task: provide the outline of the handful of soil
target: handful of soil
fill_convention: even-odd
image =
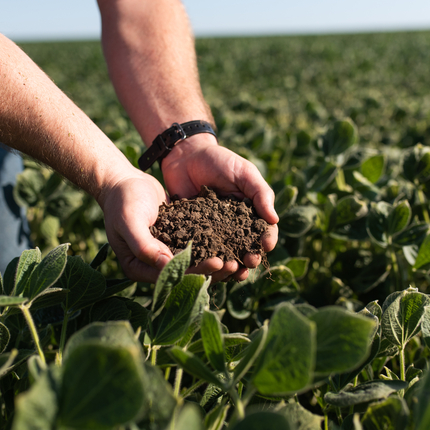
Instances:
[[[163,203],[159,209],[159,214],[155,224],[150,229],[153,236],[167,245],[174,255],[184,249],[189,241],[193,241],[191,260],[191,264],[196,266],[201,262],[212,257],[218,257],[223,261],[237,260],[242,266],[244,255],[248,253],[259,254],[265,259],[265,253],[261,243],[261,238],[267,227],[266,221],[258,217],[250,199],[240,201],[233,196],[220,197],[212,190],[203,185],[198,195],[189,199],[172,197],[172,202],[168,204]]]

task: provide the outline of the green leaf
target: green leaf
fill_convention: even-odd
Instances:
[[[419,249],[418,254],[416,258],[415,263],[413,266],[414,269],[418,269],[425,268],[429,267],[430,263],[430,235],[427,235],[421,245]]]
[[[268,329],[267,324],[264,324],[258,331],[252,340],[251,344],[247,346],[240,361],[234,369],[234,374],[233,376],[235,384],[239,382],[246,374],[259,356],[265,345],[267,337]]]
[[[124,301],[119,297],[112,297],[94,304],[91,309],[90,318],[91,322],[101,321],[99,322],[128,320],[131,316],[131,311],[127,307]]]
[[[289,423],[294,429],[301,430],[311,430],[320,429],[324,417],[314,414],[310,412],[298,403],[290,403],[277,410],[277,412],[283,414],[287,418]]]
[[[99,300],[106,288],[106,282],[103,275],[84,262],[80,256],[67,256],[67,264],[59,280],[58,285],[65,289],[69,290],[65,304],[66,311],[73,310],[77,310],[94,303]]]
[[[59,406],[59,390],[61,374],[61,369],[58,367],[51,367],[40,375],[36,382],[31,386],[29,390],[17,395],[16,402],[15,416],[13,421],[12,430],[43,430],[56,428],[56,418]]]
[[[224,340],[222,334],[220,321],[217,314],[209,310],[205,310],[202,316],[201,331],[201,335],[206,356],[214,369],[220,372],[226,372],[224,347]]]
[[[430,152],[429,148],[424,146],[420,144],[417,144],[410,150],[406,152],[403,162],[403,172],[405,177],[411,182],[416,183],[414,182],[422,183],[426,182],[430,176]]]
[[[381,321],[382,334],[392,343],[402,348],[406,345],[409,340],[419,332],[421,320],[424,314],[425,306],[430,305],[430,298],[423,293],[419,293],[417,289],[410,288],[403,291],[399,294],[394,293],[387,298],[389,305],[385,307],[385,302],[383,309],[384,312]],[[394,300],[390,300],[392,295]]]
[[[47,254],[45,258],[39,263],[32,273],[29,280],[28,289],[24,293],[32,299],[34,298],[43,291],[52,286],[60,277],[66,265],[67,257],[67,251],[70,244],[64,244],[55,248]]]
[[[330,223],[329,230],[342,225],[349,224],[354,221],[367,215],[368,211],[367,205],[365,201],[360,200],[355,196],[346,196],[338,201],[334,209],[331,214],[330,219]]]
[[[140,417],[144,407],[144,388],[146,380],[146,376],[144,371],[142,351],[129,324],[123,322],[93,323],[73,335],[66,346],[63,362],[63,377],[60,408],[58,416],[59,422],[63,427],[93,429],[110,429],[115,426],[124,424]]]
[[[173,287],[161,313],[152,321],[153,333],[153,337],[152,341],[154,345],[171,345],[180,340],[187,331],[194,318],[193,312],[202,288],[206,290],[210,282],[204,275],[193,275],[185,275],[180,283]]]
[[[32,169],[26,169],[17,176],[17,181],[13,191],[14,197],[16,202],[21,206],[35,206],[41,199],[41,191],[46,180],[40,170]]]
[[[233,426],[231,430],[262,430],[260,429],[269,430],[291,430],[295,427],[291,427],[286,417],[278,413],[272,412],[264,411],[262,412],[255,412],[246,416],[242,421]]]
[[[289,258],[286,260],[284,265],[293,273],[295,279],[298,280],[304,277],[307,273],[310,259],[307,257],[292,257],[294,258]]]
[[[93,269],[97,269],[106,259],[108,255],[110,248],[110,247],[109,243],[105,243],[99,250],[97,254],[91,262],[90,265]]]
[[[92,429],[108,429],[134,420],[140,415],[144,398],[144,380],[142,363],[136,347],[126,347],[114,345],[88,343],[73,348],[68,354],[64,361],[64,370],[61,397],[61,403],[58,418],[60,424],[66,427]]]
[[[162,310],[172,288],[181,282],[187,268],[189,267],[191,259],[191,249],[192,245],[190,241],[185,250],[175,255],[173,259],[168,262],[161,272],[156,282],[154,291],[152,309],[154,316],[154,318],[158,316]]]
[[[421,327],[423,339],[426,345],[430,348],[430,306],[425,306],[421,322]]]
[[[198,407],[191,403],[186,403],[180,412],[179,416],[175,420],[174,427],[172,427],[172,430],[204,430],[203,423],[203,418]]]
[[[391,380],[387,381],[383,380],[375,380],[371,381],[368,381],[357,386],[348,391],[342,391],[338,393],[332,392],[325,393],[324,400],[330,404],[339,407],[348,407],[362,403],[373,401],[380,399],[386,398],[391,394],[407,387],[407,382],[401,381],[395,381]]]
[[[312,379],[312,372],[314,367],[316,346],[316,325],[297,311],[290,304],[286,303],[277,307],[271,319],[266,343],[259,360],[252,378],[252,382],[261,394],[272,395],[284,395],[297,392],[308,386]]]
[[[0,305],[1,307],[10,306],[17,306],[22,304],[28,301],[28,298],[22,297],[0,296]]]
[[[385,166],[385,160],[383,155],[376,155],[369,158],[362,163],[360,167],[360,170],[364,177],[369,180],[373,184],[377,182],[383,174]]]
[[[388,217],[387,224],[387,234],[390,236],[394,236],[400,233],[405,230],[409,223],[412,215],[411,207],[407,200],[404,200],[397,203],[392,209]]]
[[[40,250],[37,247],[36,249],[24,250],[19,258],[18,265],[17,265],[15,281],[15,286],[14,291],[10,293],[18,296],[24,292],[26,288],[32,273],[36,267],[41,261],[42,259]]]
[[[1,322],[0,323],[0,354],[2,354],[8,346],[10,338],[10,333],[8,328]]]
[[[314,176],[307,182],[307,188],[315,192],[319,192],[324,190],[332,183],[338,172],[339,168],[338,166],[330,161],[325,161],[321,163],[321,164],[318,170]]]
[[[225,392],[226,388],[223,382],[219,380],[203,362],[196,356],[188,351],[181,349],[180,347],[174,346],[168,352],[169,354],[175,361],[182,368],[190,374],[205,381],[213,384],[221,388],[222,388]]]
[[[275,203],[275,207],[279,217],[282,217],[285,212],[295,204],[297,198],[298,192],[298,188],[294,186],[288,185],[280,192],[276,196]]]
[[[426,236],[429,230],[429,225],[425,223],[421,223],[419,224],[415,224],[408,226],[405,230],[398,234],[393,238],[393,242],[395,245],[403,247],[422,244],[422,243]]]
[[[46,215],[46,216],[43,220],[40,225],[40,233],[47,243],[56,247],[59,243],[58,239],[58,235],[60,228],[60,222],[59,218],[50,215]]]
[[[315,366],[315,373],[320,377],[326,376],[332,373],[339,373],[348,371],[358,366],[365,360],[369,353],[371,342],[371,338],[375,325],[374,321],[366,317],[352,313],[340,307],[334,306],[328,306],[309,316],[309,319],[314,322],[317,328],[317,358]]]
[[[220,403],[210,410],[206,415],[204,419],[204,425],[207,430],[221,430],[224,425],[230,405],[225,403],[225,401]]]
[[[19,262],[19,257],[16,257],[10,261],[6,267],[6,269],[4,273],[3,282],[3,293],[6,295],[11,295],[13,292],[15,288],[15,282],[16,272]]]
[[[362,419],[362,424],[366,430],[385,430],[387,427],[393,430],[403,430],[407,428],[410,412],[409,414],[409,409],[406,403],[403,399],[396,397],[391,397],[384,400],[384,401],[369,405]]]
[[[370,211],[366,220],[367,222],[367,230],[371,238],[380,246],[385,247],[388,245],[388,237],[387,233],[388,227],[388,218],[392,210],[392,206],[388,203],[382,201],[377,203],[372,202]]]
[[[304,235],[311,229],[315,222],[317,214],[316,208],[312,206],[296,206],[288,211],[279,222],[279,228],[287,235],[291,237],[299,237]]]
[[[336,121],[323,138],[323,143],[322,147],[323,151],[326,156],[331,156],[338,155],[343,153],[357,142],[358,138],[358,134],[357,129],[354,123],[349,119],[341,121]]]
[[[427,430],[430,426],[430,372],[426,371],[424,375],[421,379],[419,383],[417,395],[417,399],[415,400],[414,415],[415,426],[416,430]]]

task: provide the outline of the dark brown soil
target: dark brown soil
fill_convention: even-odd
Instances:
[[[191,262],[193,266],[211,257],[218,257],[224,261],[237,260],[242,266],[245,253],[261,254],[264,260],[265,255],[261,242],[261,238],[267,227],[267,222],[258,217],[249,198],[239,202],[234,196],[220,197],[212,190],[202,185],[200,193],[195,197],[188,199],[178,199],[173,197],[171,203],[160,205],[159,214],[155,225],[151,227],[151,233],[157,238],[168,246],[174,254],[184,249],[189,241],[193,240]]]

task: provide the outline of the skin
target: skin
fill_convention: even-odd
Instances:
[[[133,280],[154,282],[162,268],[173,256],[167,246],[152,237],[148,228],[156,222],[159,204],[169,199],[161,184],[151,176],[134,168],[119,150],[71,100],[67,98],[24,52],[4,36],[0,36],[0,141],[48,165],[94,197],[104,211],[106,230],[109,241],[126,275]],[[156,136],[176,122],[180,123],[196,119],[213,122],[210,110],[204,100],[200,87],[193,41],[184,9],[181,3],[175,0],[160,0],[156,2],[137,0],[98,0],[102,21],[102,42],[110,76],[120,100],[147,146],[151,143]],[[260,216],[271,225],[263,240],[264,249],[269,252],[276,245],[278,217],[273,206],[274,194],[254,165],[221,145],[209,133],[190,137],[176,146],[162,162],[162,170],[168,193],[186,197],[194,196],[203,184],[213,187],[219,193],[251,198]],[[191,271],[212,276],[212,283],[228,279],[244,280],[248,275],[248,268],[256,267],[261,261],[258,255],[247,255],[244,262],[247,268],[239,268],[237,261],[224,263],[218,258],[210,258]]]

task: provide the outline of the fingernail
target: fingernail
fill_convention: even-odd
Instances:
[[[161,270],[170,260],[171,259],[167,256],[163,254],[161,254],[157,260],[155,264],[155,267],[159,270]]]

